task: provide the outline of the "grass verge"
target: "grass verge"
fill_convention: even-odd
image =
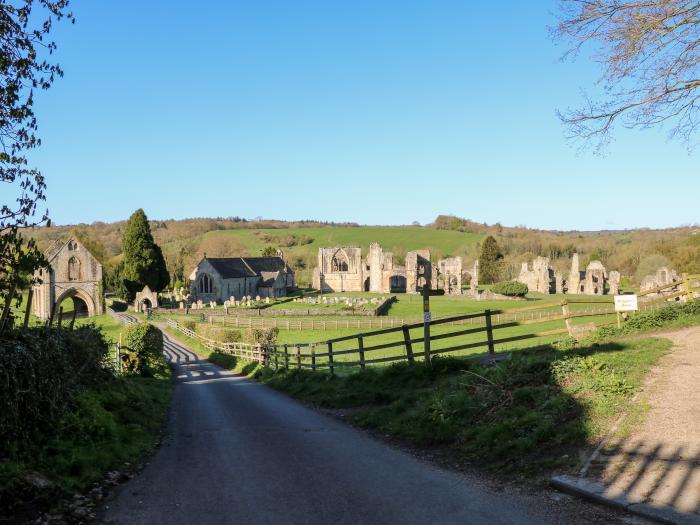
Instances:
[[[36,436],[32,443],[25,445],[21,456],[8,457],[0,462],[0,523],[6,511],[10,520],[21,520],[23,516],[33,519],[39,511],[48,510],[64,497],[77,492],[83,492],[94,483],[102,480],[106,472],[127,463],[138,464],[157,444],[169,405],[172,387],[169,368],[165,366],[163,371],[156,377],[123,376],[82,391],[74,397],[71,408],[56,422],[51,434]]]
[[[332,376],[326,373],[301,370],[258,370],[255,375],[261,381],[277,389],[320,407],[350,409],[348,417],[353,423],[423,446],[447,444],[464,459],[484,467],[505,472],[542,472],[546,469],[575,466],[580,448],[592,445],[607,432],[618,415],[630,408],[634,394],[639,391],[649,369],[671,345],[665,339],[649,338],[641,340],[621,341],[563,350],[550,346],[516,352],[511,360],[492,367],[483,367],[472,361],[458,358],[435,358],[431,368],[419,363],[411,365],[403,363],[381,368],[371,368],[344,376]]]

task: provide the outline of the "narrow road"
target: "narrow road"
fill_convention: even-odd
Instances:
[[[423,463],[344,424],[309,408],[265,386],[225,371],[203,360],[166,336],[167,353],[174,365],[177,378],[165,442],[140,474],[117,489],[106,501],[102,521],[111,524],[210,524],[219,523],[352,524],[367,523],[400,524],[453,523],[468,524],[543,524],[551,522],[537,509],[524,507],[523,502],[468,484],[467,478]]]

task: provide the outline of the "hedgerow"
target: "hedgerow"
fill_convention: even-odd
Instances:
[[[90,325],[78,327],[74,330],[38,328],[9,331],[0,341],[0,451],[12,452],[36,435],[51,431],[51,425],[68,410],[76,393],[87,387],[93,386],[110,379],[111,375],[104,365],[108,350],[108,345],[99,329]]]

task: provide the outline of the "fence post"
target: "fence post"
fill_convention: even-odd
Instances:
[[[277,346],[275,346],[274,349],[274,360],[275,370],[277,370],[279,369],[278,358]]]
[[[298,345],[296,345],[296,350],[297,364],[297,368],[300,369],[301,369],[301,355],[300,346]]]
[[[311,360],[311,365],[312,371],[316,371],[316,363],[315,348],[315,344],[312,343],[310,346]]]
[[[33,288],[30,288],[28,292],[27,302],[23,324],[23,328],[27,328],[29,322],[30,312],[32,304],[33,296]]]
[[[289,359],[288,348],[287,344],[285,344],[283,345],[284,351],[284,363],[285,369],[288,369],[289,367]]]
[[[358,350],[360,361],[360,366],[363,370],[365,367],[365,358],[364,347],[363,338],[360,334],[360,336],[358,336]]]
[[[410,332],[407,326],[403,326],[402,329],[407,360],[411,363],[414,363],[414,358],[411,340],[410,336]]]
[[[493,331],[491,315],[491,310],[485,310],[485,318],[487,335],[488,351],[490,355],[495,353],[494,341],[493,336]]]
[[[334,375],[333,353],[332,345],[331,341],[327,343],[328,347],[328,358],[329,368],[331,375]]]
[[[684,274],[684,282],[687,300],[687,301],[691,301],[693,298],[693,296],[691,284],[691,279],[689,275],[688,274]]]
[[[562,304],[562,310],[567,330],[570,337],[573,337],[573,330],[570,310],[568,301],[565,300]]]

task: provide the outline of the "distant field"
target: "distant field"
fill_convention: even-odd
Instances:
[[[442,257],[459,255],[473,259],[477,254],[477,245],[483,236],[475,234],[413,226],[381,227],[377,226],[347,227],[330,226],[326,227],[272,229],[238,229],[210,231],[202,235],[199,247],[211,256],[233,256],[240,255],[259,256],[264,248],[270,246],[281,249],[290,262],[300,257],[306,262],[306,268],[297,271],[297,279],[303,285],[308,284],[316,259],[316,255],[319,247],[356,246],[362,248],[364,257],[371,242],[379,242],[386,251],[393,251],[400,264],[407,251],[425,248],[431,249],[435,260]],[[166,245],[164,250],[169,251],[171,246]]]

